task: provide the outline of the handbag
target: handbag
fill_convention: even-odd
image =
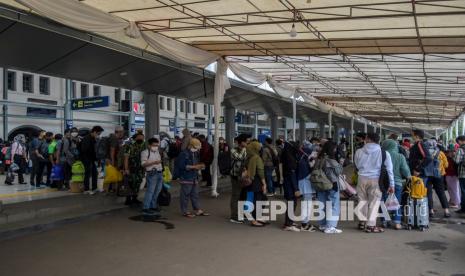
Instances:
[[[395,211],[399,209],[400,207],[399,201],[398,200],[394,193],[390,193],[392,194],[389,194],[385,202],[386,209],[389,211]]]
[[[123,178],[122,184],[120,185],[118,185],[117,192],[117,196],[124,197],[133,195],[132,194],[132,190],[129,183],[129,179],[128,175],[124,175]]]
[[[386,193],[388,190],[390,186],[389,176],[385,165],[386,155],[386,151],[382,150],[382,161],[380,174],[379,179],[379,187],[381,191],[381,192]]]
[[[51,172],[50,180],[51,179],[53,181],[60,181],[64,180],[64,177],[63,166],[59,164],[55,165],[53,165]]]

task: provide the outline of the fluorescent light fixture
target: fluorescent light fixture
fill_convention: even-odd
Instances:
[[[294,22],[292,26],[292,27],[289,33],[290,37],[295,38],[297,35],[297,33]]]

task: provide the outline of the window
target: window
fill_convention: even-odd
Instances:
[[[206,104],[203,105],[204,109],[204,115],[208,115],[208,105]]]
[[[191,102],[187,101],[186,103],[186,107],[187,111],[185,112],[190,113],[191,113]]]
[[[159,108],[160,110],[164,110],[165,109],[164,104],[164,97],[161,97],[160,95],[159,100]]]
[[[8,71],[8,86],[8,90],[16,91],[16,72],[10,71]]]
[[[172,99],[171,98],[167,98],[167,110],[170,111],[172,110]]]
[[[45,95],[50,95],[50,79],[46,77],[39,77],[39,93]]]
[[[81,98],[84,98],[89,97],[89,88],[88,84],[81,84]]]
[[[72,98],[75,99],[77,98],[77,93],[76,88],[77,90],[76,86],[76,82],[73,81],[72,84],[72,89],[71,94],[72,92]]]
[[[180,100],[179,104],[180,102],[179,109],[180,107],[180,112],[184,112],[184,100]]]
[[[119,89],[115,89],[115,103],[119,103],[121,100],[121,90]]]
[[[23,74],[23,92],[29,93],[33,93],[33,75],[27,74]]]
[[[125,93],[125,100],[131,100],[131,91],[130,90],[126,90]]]
[[[97,97],[101,96],[101,87],[96,85],[94,85],[93,88],[93,96],[96,97]]]
[[[193,113],[196,114],[197,114],[197,103],[193,103]]]

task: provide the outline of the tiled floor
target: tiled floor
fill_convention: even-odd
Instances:
[[[44,188],[37,189],[28,184],[23,185],[17,184],[16,180],[14,185],[4,185],[5,175],[0,175],[0,201],[4,204],[8,204],[27,201],[57,197],[73,195],[72,193],[61,191],[57,191],[56,189]],[[27,175],[24,179],[28,179]]]

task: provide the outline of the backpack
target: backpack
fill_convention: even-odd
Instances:
[[[425,143],[427,147],[424,151],[426,155],[427,154],[432,157],[427,162],[425,157],[424,166],[424,172],[425,176],[435,177],[437,178],[441,177],[439,156],[440,152],[438,148],[433,146],[431,143]]]
[[[420,177],[412,176],[410,180],[406,185],[406,189],[412,199],[421,199],[426,197],[427,193],[427,189],[424,184],[423,180]]]
[[[71,169],[72,175],[72,181],[75,182],[79,182],[79,183],[84,181],[85,168],[83,163],[81,161],[78,161],[74,162]]]
[[[385,150],[381,150],[382,155],[382,159],[381,168],[379,179],[379,187],[382,192],[385,193],[387,192],[390,186],[390,182],[389,177],[385,164],[386,156],[386,152]]]
[[[333,188],[333,183],[329,180],[324,171],[323,168],[325,164],[326,159],[319,159],[321,158],[317,159],[314,167],[310,175],[310,181],[315,189],[318,191],[327,191]]]
[[[103,160],[107,158],[108,156],[109,151],[110,147],[110,141],[109,137],[101,137],[98,141],[96,147],[96,159],[99,160]]]
[[[168,146],[168,150],[167,154],[170,159],[173,159],[178,157],[181,151],[181,148],[175,140],[174,142],[170,142]]]

